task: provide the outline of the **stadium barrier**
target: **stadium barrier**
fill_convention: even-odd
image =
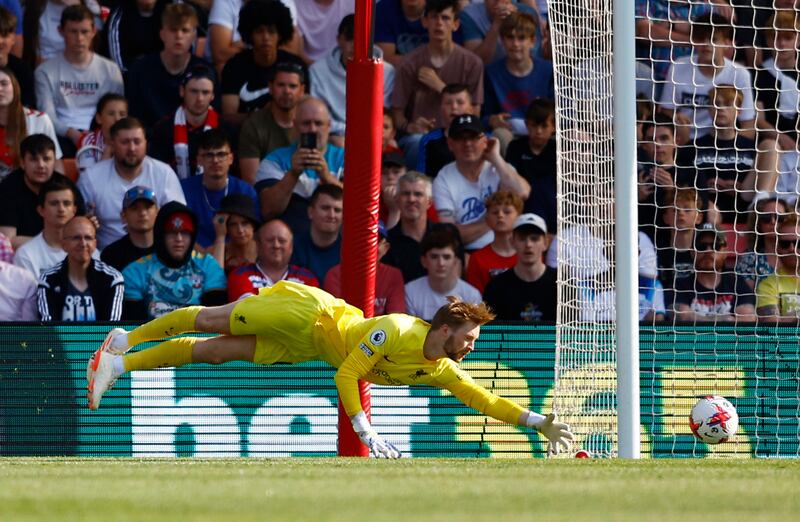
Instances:
[[[121,378],[94,413],[85,408],[85,364],[110,327],[104,324],[76,325],[0,324],[0,454],[11,455],[262,457],[335,456],[337,415],[333,369],[322,363],[265,367],[243,364],[136,372]],[[796,327],[667,327],[641,327],[641,404],[643,457],[699,456],[768,457],[797,457],[800,453],[799,413],[800,357]],[[546,449],[542,438],[529,431],[505,425],[471,411],[446,393],[429,387],[374,387],[373,392],[373,419],[377,430],[409,456],[476,457],[540,457]],[[463,364],[475,379],[495,392],[539,411],[549,411],[552,405],[555,329],[553,325],[492,324],[484,327],[476,349]],[[691,437],[687,417],[698,395],[722,394],[734,401],[741,419],[739,431],[733,442],[710,448]],[[593,409],[595,404],[613,404],[615,381],[604,360],[595,360],[589,368],[568,369],[586,377],[583,415],[608,416],[613,427],[613,410]],[[596,448],[609,433],[580,433],[580,437],[593,437]]]

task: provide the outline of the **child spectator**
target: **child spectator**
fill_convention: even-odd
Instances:
[[[506,52],[505,58],[493,62],[486,67],[484,74],[484,104],[482,108],[484,125],[492,129],[493,136],[500,139],[503,153],[514,135],[526,135],[525,114],[531,102],[537,98],[554,98],[552,62],[530,56],[535,40],[536,22],[533,16],[525,13],[511,13],[505,18],[500,26],[501,41]]]
[[[544,218],[551,234],[556,233],[557,219],[557,155],[555,138],[555,106],[553,100],[540,98],[532,101],[525,114],[525,123],[527,130],[527,136],[521,136],[513,140],[508,146],[505,158],[531,186],[530,194],[524,203],[523,212],[532,213]]]
[[[110,131],[112,124],[128,116],[128,102],[124,96],[113,93],[109,93],[102,96],[98,102],[96,112],[89,131],[82,136],[78,144],[78,150],[76,154],[77,169],[82,172],[98,162],[110,158],[112,154],[112,149],[110,145]]]
[[[435,127],[441,103],[442,90],[450,83],[461,83],[468,86],[474,113],[479,113],[483,98],[483,65],[478,57],[454,42],[453,35],[459,24],[458,20],[459,0],[426,0],[425,13],[423,23],[428,31],[429,42],[408,54],[399,67],[391,102],[394,118],[398,128],[407,135],[399,141],[407,159],[407,165],[414,167],[421,137]]]
[[[509,16],[519,13],[529,15],[532,19],[534,32],[532,36],[537,46],[529,48],[528,52],[540,53],[542,39],[541,28],[538,13],[529,3],[524,3],[511,0],[485,0],[487,1],[468,4],[460,14],[465,47],[475,53],[486,65],[505,57],[505,50],[500,41],[502,33],[501,26]]]
[[[491,243],[473,253],[469,258],[465,279],[482,293],[491,279],[498,274],[514,266],[517,260],[517,253],[512,241],[513,232],[518,216],[522,213],[523,203],[519,195],[507,190],[500,190],[490,195],[486,200],[486,220],[488,227],[494,232],[494,239]]]
[[[455,159],[447,143],[447,129],[450,125],[454,117],[464,114],[473,114],[473,109],[467,85],[462,84],[448,84],[442,91],[442,96],[440,108],[440,117],[444,126],[432,130],[424,135],[420,140],[417,161],[417,170],[424,173],[433,179],[443,167]]]

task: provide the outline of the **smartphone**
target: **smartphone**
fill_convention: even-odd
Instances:
[[[300,148],[311,149],[317,149],[317,133],[301,133],[300,138]]]

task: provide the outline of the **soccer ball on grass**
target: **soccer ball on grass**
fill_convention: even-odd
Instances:
[[[700,399],[692,409],[689,419],[691,430],[697,439],[707,444],[717,444],[728,441],[734,436],[738,427],[738,414],[732,403],[722,396],[707,396]]]

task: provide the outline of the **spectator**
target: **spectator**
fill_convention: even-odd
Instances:
[[[440,107],[442,92],[447,84],[460,83],[468,85],[474,114],[480,114],[480,106],[483,102],[483,65],[478,57],[453,42],[453,33],[458,27],[458,0],[426,0],[425,14],[422,21],[429,34],[429,42],[408,54],[397,70],[397,78],[391,101],[393,116],[398,128],[407,135],[399,141],[404,150],[409,167],[417,164],[417,153],[421,136],[435,128]]]
[[[490,280],[498,274],[514,266],[517,260],[517,253],[512,240],[513,231],[518,217],[522,213],[523,205],[522,199],[515,193],[505,190],[499,190],[488,197],[485,202],[486,210],[486,223],[493,233],[494,239],[491,243],[473,253],[469,258],[465,279],[482,293]]]
[[[781,150],[797,150],[797,134],[800,127],[800,110],[798,103],[797,69],[798,70],[800,42],[798,38],[800,31],[800,16],[792,5],[789,9],[777,10],[770,17],[765,26],[766,46],[773,54],[765,59],[762,66],[754,69],[755,99],[763,108],[762,114],[766,123],[779,131],[778,140]],[[770,9],[764,9],[764,13],[769,13]]]
[[[56,144],[48,137],[42,134],[33,134],[22,140],[20,144],[21,167],[10,174],[0,183],[0,232],[11,240],[12,246],[16,249],[41,231],[43,227],[42,217],[37,211],[38,195],[43,184],[51,179],[57,179],[65,182],[74,188],[74,183],[61,174],[54,172]],[[85,212],[84,199],[78,195],[77,208],[79,216]]]
[[[554,98],[553,75],[552,62],[530,56],[535,41],[537,26],[535,18],[530,14],[514,12],[505,17],[500,26],[500,32],[503,48],[506,52],[505,58],[492,62],[486,67],[484,75],[484,104],[482,108],[484,123],[501,142],[503,153],[514,136],[527,134],[525,123],[526,111],[533,100],[539,98]]]
[[[219,224],[215,223],[214,218],[220,210],[221,202],[228,195],[244,195],[252,201],[256,201],[256,193],[252,186],[240,179],[230,175],[230,169],[233,163],[233,157],[229,140],[225,133],[218,129],[204,131],[197,139],[197,163],[203,174],[181,180],[181,186],[189,207],[197,217],[198,225],[196,244],[202,251],[207,251],[215,245],[215,241],[225,240],[225,230],[222,226],[222,237],[218,237],[217,230]],[[255,215],[260,218],[260,212],[256,212]]]
[[[200,64],[187,70],[182,80],[179,92],[182,103],[174,112],[158,121],[154,126],[148,140],[150,156],[170,165],[182,181],[198,173],[198,152],[197,147],[200,136],[210,129],[219,129],[230,137],[235,133],[224,122],[220,121],[218,114],[211,105],[214,99],[214,87],[215,73],[208,65]]]
[[[111,142],[113,157],[95,164],[80,176],[78,185],[84,198],[100,222],[98,234],[98,244],[101,249],[125,235],[119,209],[126,192],[137,185],[143,185],[151,188],[155,193],[160,206],[167,202],[174,201],[185,203],[184,195],[177,177],[169,166],[145,155],[147,144],[142,123],[135,118],[127,117],[115,123],[111,128]]]
[[[255,232],[262,223],[256,214],[255,202],[253,197],[243,194],[230,194],[222,199],[219,209],[214,221],[216,236],[214,244],[208,249],[208,253],[212,254],[227,274],[240,266],[252,263],[256,260],[257,248],[254,238]]]
[[[21,25],[21,10],[15,13],[7,8],[11,4],[20,5],[16,0],[10,2],[2,2],[4,7],[0,7],[0,67],[8,68],[16,78],[19,83],[22,102],[26,107],[36,107],[36,101],[32,66],[20,59],[17,51],[18,43],[21,49],[22,35],[18,29]]]
[[[396,139],[396,128],[389,109],[384,108],[383,118],[382,145],[382,153],[394,152],[398,152],[402,153],[401,149],[398,147]]]
[[[130,115],[135,116],[149,128],[161,119],[172,114],[181,104],[180,86],[186,72],[197,66],[208,65],[202,58],[193,55],[192,49],[197,33],[198,20],[195,8],[185,3],[168,4],[160,17],[161,25],[159,36],[164,48],[160,51],[144,55],[131,65],[126,76],[125,90],[130,104]]]
[[[759,318],[771,322],[783,322],[796,323],[800,317],[800,271],[800,237],[798,237],[798,220],[796,215],[787,215],[777,226],[778,238],[776,248],[779,259],[775,273],[764,278],[756,285],[756,308]]]
[[[65,226],[76,214],[76,203],[77,192],[74,186],[59,179],[52,179],[41,186],[38,196],[38,204],[36,209],[43,221],[43,227],[42,231],[16,250],[13,264],[26,269],[38,279],[42,273],[63,260],[66,255],[62,245],[63,231]]]
[[[158,209],[156,195],[152,189],[138,185],[126,191],[122,201],[121,219],[127,233],[122,237],[109,245],[102,251],[101,260],[105,263],[120,271],[136,260],[152,253],[154,248],[153,230]]]
[[[256,188],[259,194],[262,216],[269,218],[280,216],[290,227],[296,235],[308,230],[308,202],[315,190],[320,186],[326,185],[341,186],[344,163],[344,150],[330,143],[328,139],[330,131],[330,117],[325,103],[315,97],[305,97],[298,106],[295,119],[295,132],[302,139],[289,146],[276,149],[261,162],[258,170]]]
[[[719,16],[713,16],[709,13],[694,21],[691,26],[691,36],[693,44],[693,52],[691,56],[686,56],[676,60],[670,68],[660,100],[660,110],[674,118],[675,123],[687,129],[691,140],[707,135],[713,126],[710,113],[707,109],[712,105],[708,94],[712,87],[720,85],[734,85],[742,94],[742,101],[736,127],[739,134],[751,139],[755,139],[755,120],[756,116],[752,91],[752,81],[749,71],[743,66],[728,59],[725,54],[731,47],[733,39],[733,30],[728,21]]]
[[[247,113],[263,108],[270,99],[269,83],[275,73],[277,64],[285,62],[294,63],[302,67],[306,86],[308,87],[308,73],[302,58],[278,47],[291,41],[293,34],[292,17],[289,9],[278,0],[248,0],[242,9],[239,21],[239,28],[243,41],[251,47],[235,55],[226,63],[222,73],[222,113],[231,123],[242,124]]]
[[[0,180],[21,165],[18,154],[20,143],[26,136],[37,134],[44,134],[56,143],[55,157],[56,161],[55,166],[59,169],[64,168],[61,159],[62,155],[52,122],[47,115],[39,111],[31,109],[22,105],[22,93],[21,88],[12,71],[8,67],[0,66],[0,125],[4,129],[5,139],[0,140]]]
[[[531,36],[534,44],[526,50],[530,54],[540,55],[543,41],[538,13],[530,5],[511,0],[485,0],[487,1],[467,5],[459,16],[462,27],[465,48],[474,52],[486,65],[504,58],[508,49],[501,44],[505,36],[501,28],[506,19],[516,13],[529,15],[533,23]]]
[[[523,208],[525,213],[533,213],[545,219],[550,234],[555,234],[557,225],[557,150],[555,138],[555,103],[549,99],[535,99],[530,105],[525,115],[525,124],[527,128],[527,136],[520,136],[509,144],[505,158],[531,186],[529,197],[525,200]]]
[[[375,7],[375,43],[382,49],[385,62],[389,63],[399,68],[404,57],[422,45],[428,42],[428,33],[422,22],[425,6],[425,0],[383,0]]]
[[[24,0],[25,7],[22,19],[22,31],[18,31],[21,37],[24,32],[22,59],[33,69],[43,62],[62,54],[65,48],[65,43],[59,32],[63,11],[68,7],[79,4],[86,5],[95,17],[95,22],[100,22],[100,4],[95,0]]]
[[[397,186],[399,178],[403,176],[406,172],[405,163],[402,154],[395,152],[383,153],[381,164],[381,188],[379,212],[379,218],[388,228],[392,228],[399,222],[400,216],[400,210],[397,195]]]
[[[64,228],[62,245],[67,257],[62,261],[43,273],[38,286],[38,303],[39,313],[42,321],[67,321],[72,322],[117,321],[121,319],[124,290],[124,281],[121,273],[112,267],[92,257],[96,252],[96,230],[93,223],[87,218],[78,216],[70,220]]]
[[[312,195],[308,209],[310,227],[307,231],[295,234],[292,262],[311,271],[319,281],[324,281],[327,273],[332,267],[340,262],[343,191],[338,185],[326,184],[318,187]]]
[[[311,94],[323,100],[327,105],[332,118],[331,133],[339,138],[341,147],[343,143],[346,125],[346,89],[347,63],[352,60],[354,53],[354,14],[349,14],[343,18],[339,26],[336,38],[336,46],[313,64],[309,70],[312,85]],[[389,106],[394,83],[395,71],[394,66],[390,63],[383,63],[383,86],[384,106]],[[376,47],[376,58],[382,58],[382,51]],[[317,3],[311,2],[312,6]]]
[[[242,40],[240,33],[240,13],[243,6],[246,2],[242,0],[214,0],[208,18],[209,37],[206,47],[206,57],[212,60],[217,70],[221,70],[230,59],[243,50],[247,49],[247,45]],[[294,54],[299,54],[302,49],[302,40],[295,24],[293,37],[283,47],[288,51]],[[280,0],[290,10],[292,23],[297,19],[297,12],[295,0]]]
[[[424,238],[420,246],[422,254],[421,261],[428,274],[405,284],[406,304],[407,313],[429,321],[438,309],[448,302],[448,297],[454,296],[465,302],[480,303],[482,299],[480,292],[470,284],[460,278],[462,267],[458,254],[460,247],[459,242],[453,234],[446,230],[438,230],[431,233]]]
[[[161,51],[162,44],[159,38],[161,16],[169,0],[135,0],[120,3],[112,10],[105,24],[101,40],[101,50],[115,62],[123,73],[141,56]]]
[[[112,150],[110,143],[110,130],[112,125],[128,115],[128,102],[125,97],[114,93],[107,93],[101,97],[98,102],[96,112],[89,131],[82,136],[78,144],[78,150],[75,156],[76,162],[79,172],[83,172],[100,161],[111,158]]]
[[[431,130],[420,139],[417,161],[417,170],[424,173],[433,179],[444,166],[456,159],[447,144],[447,130],[454,117],[464,114],[472,114],[473,109],[468,88],[465,84],[449,84],[443,89],[440,110],[440,117],[444,126]]]
[[[410,171],[399,178],[397,186],[397,196],[400,218],[398,224],[389,230],[388,237],[391,247],[386,257],[385,262],[400,269],[406,283],[425,275],[425,270],[421,262],[422,253],[420,249],[421,240],[432,230],[432,224],[428,219],[428,210],[432,205],[432,186],[430,178],[416,171]]]
[[[749,205],[756,193],[774,191],[777,183],[778,165],[777,153],[774,139],[763,139],[756,150],[756,142],[738,133],[736,125],[738,110],[742,103],[742,94],[735,86],[719,85],[709,90],[709,103],[713,126],[708,134],[696,139],[693,147],[684,147],[678,159],[681,164],[693,167],[698,172],[695,179],[705,179],[706,185],[703,189],[710,193],[709,198],[718,210],[723,223],[734,224],[743,220]]]
[[[312,0],[301,3],[302,8],[297,10],[296,23],[302,36],[303,46],[303,54],[308,62],[312,63],[322,59],[337,45],[337,33],[337,26],[342,19],[354,12],[354,0]]]
[[[687,277],[676,283],[675,294],[675,319],[681,321],[708,322],[746,322],[755,320],[755,299],[751,289],[742,278],[731,272],[725,272],[724,267],[727,256],[727,242],[724,232],[718,231],[713,224],[703,223],[695,233],[694,268],[693,277]]]
[[[0,261],[8,263],[13,263],[14,251],[11,242],[4,234],[0,233]]]
[[[125,297],[123,316],[126,320],[153,319],[175,309],[193,305],[215,306],[226,303],[226,283],[223,270],[212,256],[193,251],[197,223],[196,219],[187,206],[175,201],[166,204],[159,210],[154,230],[155,244],[155,253],[144,257],[126,267],[123,271],[125,282]]]
[[[256,179],[259,163],[269,154],[275,150],[289,145],[298,138],[293,130],[297,107],[305,92],[304,76],[302,67],[292,62],[276,63],[274,75],[269,82],[269,91],[272,99],[265,107],[250,114],[242,125],[239,142],[239,168],[242,179],[253,185]]]
[[[387,237],[387,230],[383,223],[379,221],[378,230],[378,253],[375,280],[375,293],[373,317],[394,313],[406,313],[403,274],[396,268],[380,261],[390,249],[390,244]],[[323,289],[335,296],[343,298],[342,281],[342,265],[338,264],[329,270],[325,278]]]
[[[778,260],[777,246],[778,236],[777,229],[783,217],[789,214],[789,205],[787,201],[773,192],[755,200],[752,212],[750,212],[747,229],[748,251],[737,257],[734,273],[744,278],[744,279],[753,290],[759,281],[775,272]]]
[[[448,145],[453,152],[456,160],[443,168],[433,183],[434,203],[441,222],[455,223],[468,250],[477,250],[493,242],[493,235],[484,219],[486,210],[483,202],[487,197],[501,188],[509,190],[524,199],[528,197],[530,187],[527,181],[519,175],[515,169],[500,156],[498,139],[484,136],[479,119],[471,115],[461,115],[454,119],[448,130]]]
[[[525,213],[519,216],[514,223],[511,241],[517,254],[513,267],[495,276],[487,283],[484,293],[484,298],[499,320],[521,321],[555,321],[557,302],[557,273],[555,269],[547,266],[542,259],[548,247],[548,228],[544,219],[536,214]]]
[[[655,244],[657,251],[659,273],[658,277],[668,294],[667,302],[673,302],[671,291],[676,288],[680,280],[689,278],[693,272],[694,257],[693,253],[695,228],[703,222],[701,211],[701,202],[696,190],[691,188],[682,188],[677,190],[673,202],[665,209],[664,220],[665,227],[657,229]]]
[[[98,100],[108,92],[123,94],[123,82],[120,70],[113,62],[94,53],[91,47],[96,31],[93,13],[81,3],[67,7],[62,13],[59,31],[65,42],[63,54],[57,55],[38,66],[35,71],[36,96],[39,109],[46,113],[53,122],[62,149],[67,157],[74,157],[81,135],[90,127]]]
[[[0,322],[13,321],[34,321],[38,320],[37,302],[36,297],[37,279],[28,271],[4,261],[0,261]]]
[[[277,218],[262,224],[256,233],[258,253],[256,262],[236,268],[228,277],[228,300],[232,302],[251,295],[257,295],[260,288],[269,287],[280,281],[287,280],[312,286],[319,287],[319,283],[316,277],[307,269],[290,263],[293,250],[293,236],[291,231],[285,223]]]

